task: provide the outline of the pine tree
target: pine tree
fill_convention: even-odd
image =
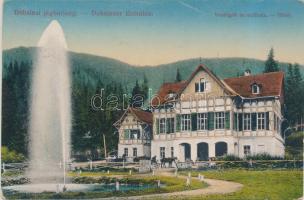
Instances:
[[[139,85],[138,81],[137,79],[134,87],[132,91],[132,97],[130,102],[130,106],[133,107],[142,107],[143,103],[144,102],[138,102],[140,98],[140,97],[144,98],[143,91],[142,91],[140,86]]]
[[[268,57],[265,63],[265,66],[264,73],[279,71],[278,63],[274,60],[274,51],[272,47],[269,52]]]
[[[182,81],[181,75],[178,67],[176,75],[176,79],[175,82],[179,82]]]
[[[290,125],[292,126],[296,125],[297,122],[300,117],[304,115],[304,107],[302,101],[304,97],[304,85],[302,76],[298,65],[297,64],[293,65],[289,64],[287,73],[286,78],[285,96],[286,114],[286,118],[287,118]]]
[[[147,100],[148,96],[148,91],[149,89],[148,84],[148,80],[145,74],[144,73],[143,83],[141,87],[141,90],[144,96],[144,100]]]

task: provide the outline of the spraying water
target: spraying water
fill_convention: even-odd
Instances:
[[[37,57],[34,63],[32,86],[32,93],[30,127],[30,141],[29,145],[30,159],[29,167],[27,174],[32,183],[61,183],[65,184],[66,165],[70,157],[70,139],[71,117],[70,76],[68,59],[67,54],[67,46],[62,28],[58,22],[54,20],[49,25],[44,31],[38,43]]]

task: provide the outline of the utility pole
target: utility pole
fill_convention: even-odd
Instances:
[[[103,138],[104,148],[105,159],[107,156],[107,152],[106,145],[105,134],[103,134]]]

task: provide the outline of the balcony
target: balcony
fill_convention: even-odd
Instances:
[[[151,142],[150,140],[136,139],[120,139],[119,143],[122,144],[140,144],[151,143]]]

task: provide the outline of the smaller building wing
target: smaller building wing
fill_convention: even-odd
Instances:
[[[153,120],[153,117],[151,112],[142,110],[138,108],[135,108],[129,107],[124,113],[118,121],[117,121],[113,124],[115,127],[119,127],[120,125],[124,120],[128,113],[130,113],[137,118],[137,120],[148,124],[151,125]]]
[[[134,113],[139,120],[140,121],[144,122],[148,124],[152,124],[153,118],[152,113],[147,111],[142,110],[138,108],[132,108],[130,107],[131,112]]]

